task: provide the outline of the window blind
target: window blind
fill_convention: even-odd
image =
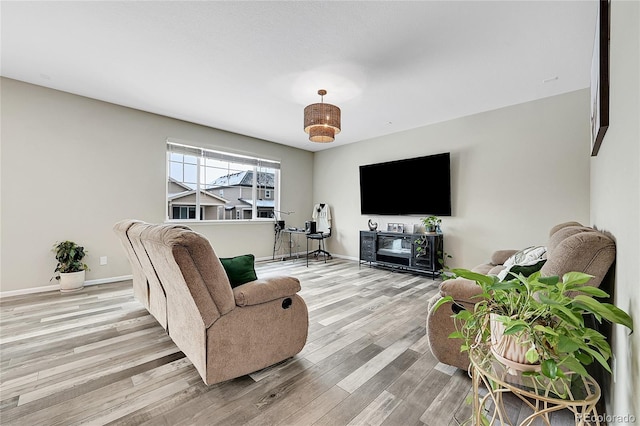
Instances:
[[[167,141],[167,150],[172,153],[196,156],[224,161],[269,168],[280,170],[280,162],[253,157],[228,153],[196,147],[180,144]]]

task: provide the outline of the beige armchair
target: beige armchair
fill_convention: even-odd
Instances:
[[[568,222],[557,225],[551,229],[547,246],[547,259],[540,272],[544,276],[561,276],[570,271],[582,272],[595,276],[587,284],[598,287],[615,260],[616,251],[614,239],[593,228],[583,226],[577,222]],[[473,281],[461,278],[444,281],[440,286],[440,292],[430,299],[426,324],[429,344],[433,354],[440,362],[466,370],[469,365],[468,353],[460,353],[461,340],[447,338],[456,329],[451,315],[459,309],[472,310],[478,300],[474,297],[480,293],[479,286]],[[476,266],[471,270],[484,274],[498,274],[503,268],[503,263],[518,250],[502,250],[494,253],[489,263]],[[446,303],[434,312],[433,308],[439,299],[448,295],[452,296],[456,303]]]
[[[155,282],[165,294],[165,308],[166,328],[171,338],[192,362],[206,384],[210,385],[244,375],[269,366],[293,356],[302,350],[306,342],[308,329],[308,312],[304,300],[296,294],[301,288],[298,279],[291,277],[275,277],[257,280],[232,288],[225,271],[208,240],[196,232],[171,225],[153,225],[136,222],[128,228],[127,235],[134,248],[126,254],[135,253],[138,240],[147,256],[148,264],[140,262],[148,283]]]

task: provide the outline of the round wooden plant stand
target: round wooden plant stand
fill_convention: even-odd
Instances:
[[[549,380],[532,377],[525,372],[515,370],[497,360],[487,345],[480,345],[470,350],[470,357],[473,382],[473,425],[515,425],[508,416],[504,405],[503,394],[510,393],[516,396],[532,409],[533,413],[524,419],[520,424],[524,426],[533,425],[536,420],[541,420],[543,424],[551,426],[550,413],[561,410],[567,409],[573,412],[576,425],[600,425],[596,406],[601,394],[599,385],[590,377],[573,377],[567,388]],[[488,391],[485,395],[480,394],[481,384]]]

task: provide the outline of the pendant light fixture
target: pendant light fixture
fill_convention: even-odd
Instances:
[[[334,141],[335,137],[341,130],[341,112],[339,107],[329,104],[323,103],[323,96],[327,94],[327,90],[321,89],[317,91],[321,98],[321,102],[309,105],[304,110],[304,131],[309,134],[309,140],[313,142],[325,143]]]

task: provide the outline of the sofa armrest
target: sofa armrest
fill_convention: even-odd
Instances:
[[[518,252],[518,250],[513,249],[510,249],[506,250],[500,250],[496,251],[492,254],[491,259],[490,261],[492,265],[501,265],[511,256]]]
[[[452,279],[443,281],[440,286],[440,293],[442,297],[450,296],[457,302],[462,302],[466,304],[473,305],[481,300],[478,295],[482,294],[482,290],[474,281],[463,278]]]
[[[257,305],[285,297],[292,296],[301,290],[299,279],[292,277],[280,276],[256,280],[239,286],[233,289],[236,306],[244,306]]]

